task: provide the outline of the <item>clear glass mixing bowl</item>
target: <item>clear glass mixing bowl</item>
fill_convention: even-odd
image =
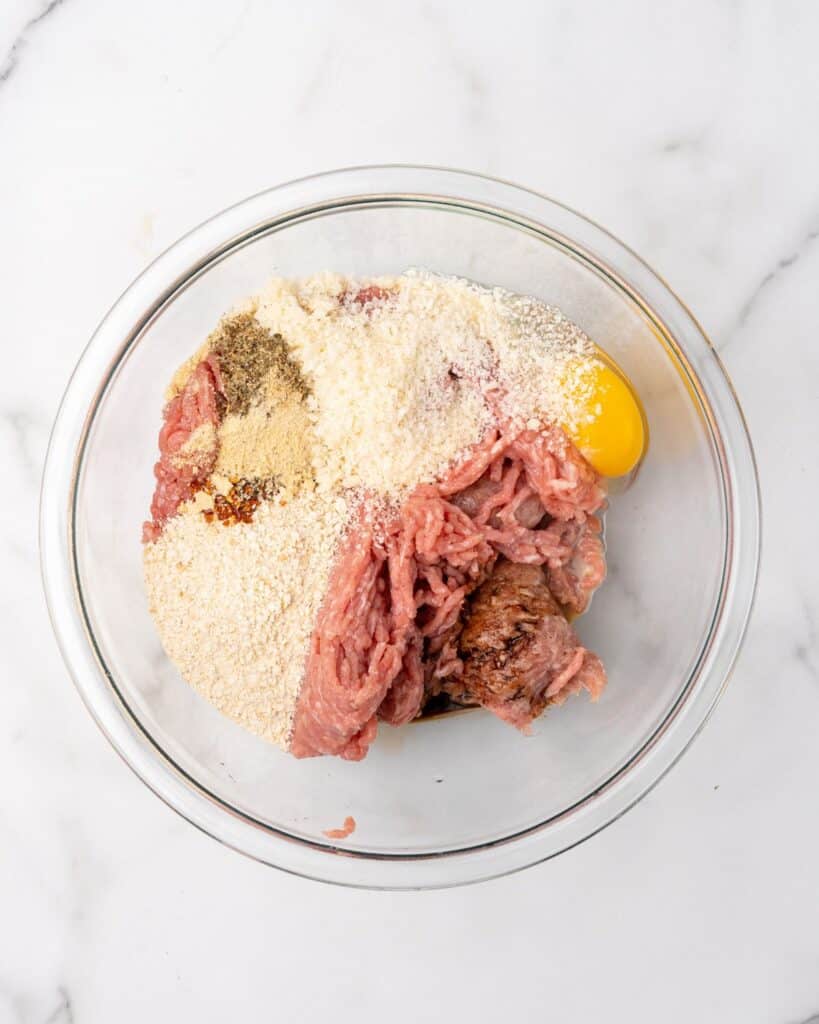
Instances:
[[[174,244],[133,283],[99,326],[70,381],[55,424],[44,477],[41,514],[42,567],[51,616],[66,661],[87,707],[123,758],[164,801],[213,837],[262,861],[302,875],[356,886],[414,888],[452,885],[503,874],[555,855],[595,833],[635,803],[682,753],[716,704],[737,653],[753,600],[759,548],[758,490],[751,445],[730,383],[701,328],[672,292],[638,257],[601,228],[552,200],[503,182],[455,171],[396,166],[352,169],[316,176],[268,190],[219,214]],[[598,705],[579,697],[539,720],[528,739],[481,711],[382,731],[368,758],[358,765],[327,758],[296,762],[217,713],[184,683],[163,653],[142,593],[140,529],[150,501],[163,390],[174,369],[195,350],[223,312],[274,275],[306,275],[326,268],[359,275],[396,272],[421,266],[534,295],[559,306],[615,359],[635,384],[647,412],[652,445],[634,484],[613,499],[606,523],[610,577],[577,627],[585,643],[605,658],[611,682]],[[324,837],[352,814],[358,829],[342,843]]]

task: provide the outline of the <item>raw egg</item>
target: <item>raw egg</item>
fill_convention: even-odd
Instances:
[[[571,377],[573,390],[581,395],[571,424],[565,424],[564,428],[582,454],[598,473],[607,477],[620,477],[631,473],[638,464],[644,453],[646,445],[646,426],[643,411],[635,392],[625,375],[602,354],[600,358],[592,359],[572,368]]]

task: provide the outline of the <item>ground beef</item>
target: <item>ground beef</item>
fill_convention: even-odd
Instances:
[[[567,685],[580,682],[595,699],[605,686],[605,672],[598,658],[583,648],[546,583],[546,575],[541,566],[515,563],[501,558],[489,577],[465,605],[455,641],[463,668],[458,674],[443,680],[439,689],[458,704],[481,704],[512,725],[525,730],[549,703],[564,695]]]
[[[480,479],[462,491],[452,496],[452,503],[472,517],[477,517],[484,508],[489,515],[488,524],[498,529],[502,524],[498,509],[505,506],[508,511],[524,527],[534,529],[543,519],[546,512],[536,493],[527,494],[521,489],[517,496],[517,504],[510,508],[504,495],[501,480],[492,480],[486,472]]]
[[[379,524],[362,517],[351,530],[336,565],[311,643],[304,682],[295,712],[291,750],[298,757],[332,753],[353,761],[364,757],[376,733],[378,717],[396,726],[416,717],[428,693],[463,687],[497,713],[523,728],[549,702],[585,687],[596,697],[606,680],[600,662],[581,648],[553,599],[543,606],[548,625],[542,625],[538,644],[529,650],[539,663],[526,666],[528,698],[511,706],[497,687],[477,685],[475,647],[461,644],[464,603],[490,576],[499,557],[520,565],[542,566],[539,586],[554,593],[555,600],[575,611],[582,610],[606,571],[599,522],[593,514],[603,506],[606,496],[600,478],[559,430],[493,432],[439,483],[417,487],[396,515]]]
[[[217,448],[214,430],[212,445],[181,457],[182,450],[199,427],[210,425],[216,428],[220,422],[221,382],[217,357],[210,355],[197,365],[182,390],[166,406],[163,413],[163,423],[159,436],[160,457],[154,468],[156,483],[151,506],[151,519],[143,525],[143,541],[150,542],[158,537],[166,521],[177,513],[180,505],[192,495],[210,476],[217,458]]]

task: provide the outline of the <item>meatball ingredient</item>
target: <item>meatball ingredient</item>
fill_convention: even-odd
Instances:
[[[562,690],[571,683],[576,691],[583,686],[596,700],[605,685],[605,672],[598,658],[583,648],[548,587],[543,569],[539,565],[517,564],[501,558],[490,575],[464,606],[462,628],[456,644],[464,671],[445,681],[441,689],[458,703],[482,705],[517,728],[525,730],[550,702],[565,696]]]
[[[176,515],[181,504],[191,497],[210,475],[216,462],[217,450],[216,428],[219,422],[220,381],[218,360],[212,356],[201,361],[190,375],[184,387],[165,407],[159,439],[160,458],[154,468],[156,483],[150,510],[152,519],[143,526],[143,541],[155,541],[167,520]]]
[[[602,475],[608,477],[625,476],[635,468],[643,456],[646,444],[646,437],[643,412],[634,390],[622,372],[600,359],[593,359],[574,369],[571,382],[568,386],[577,387],[584,409],[562,425],[589,463]]]
[[[225,318],[209,340],[212,350],[217,354],[222,372],[224,393],[228,413],[244,415],[263,389],[272,371],[276,379],[303,397],[307,395],[307,388],[297,365],[290,356],[288,346],[280,334],[270,332],[259,323],[251,312],[244,312]]]
[[[165,649],[186,680],[212,705],[251,732],[287,749],[295,706],[303,678],[305,657],[336,554],[347,526],[347,510],[343,500],[306,491],[285,503],[278,498],[262,501],[249,521],[226,526],[199,513],[177,515],[166,524],[157,542],[144,545],[143,564],[150,611],[154,617]]]

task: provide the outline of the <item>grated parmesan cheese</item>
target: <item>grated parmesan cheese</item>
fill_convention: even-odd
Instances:
[[[399,276],[354,280],[328,273],[299,280],[274,279],[254,300],[258,322],[283,336],[311,389],[310,407],[316,443],[314,466],[320,489],[362,488],[393,498],[442,474],[501,417],[534,428],[549,422],[572,424],[587,396],[576,368],[595,351],[591,341],[557,310],[536,300],[450,278],[417,272]],[[375,288],[383,298],[357,303],[356,294]]]

